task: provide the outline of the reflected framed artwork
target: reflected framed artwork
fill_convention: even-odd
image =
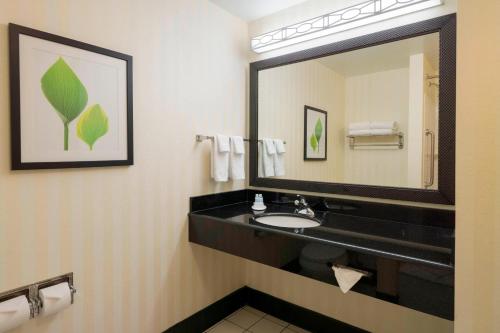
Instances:
[[[11,148],[12,170],[91,167],[129,165],[133,165],[133,144],[132,57],[124,54],[81,42],[10,23],[9,28],[11,103]]]
[[[317,108],[306,105],[304,107],[304,160],[309,161],[323,161],[327,160],[327,112]]]

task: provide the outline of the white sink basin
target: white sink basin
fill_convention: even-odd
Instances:
[[[255,217],[256,222],[272,226],[278,227],[299,229],[304,228],[308,228],[320,226],[320,222],[307,216],[294,215],[290,214],[269,214]]]

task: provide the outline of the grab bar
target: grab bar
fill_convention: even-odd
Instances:
[[[435,136],[434,132],[428,129],[426,129],[425,133],[425,137],[430,136],[431,142],[430,162],[429,171],[429,177],[428,181],[425,182],[425,187],[430,187],[434,185],[434,177],[435,169],[434,171],[435,145]]]

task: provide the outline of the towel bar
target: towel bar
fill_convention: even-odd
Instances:
[[[383,135],[348,135],[347,137],[349,140],[349,146],[352,150],[353,149],[357,147],[398,147],[399,149],[403,149],[404,147],[404,134],[400,132],[398,133]],[[363,138],[372,137],[390,137],[393,136],[397,136],[398,138],[398,142],[396,143],[356,143],[356,138],[365,137]]]
[[[213,140],[214,138],[214,136],[203,135],[197,134],[196,136],[196,140],[197,142],[201,142],[205,140]],[[243,140],[247,142],[249,142],[253,141],[252,139],[244,138]],[[262,140],[257,140],[258,142],[262,142]],[[286,141],[283,141],[284,144],[286,144]]]

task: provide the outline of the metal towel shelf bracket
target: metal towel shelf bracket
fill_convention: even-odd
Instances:
[[[385,135],[358,135],[360,136],[352,135],[348,135],[347,137],[349,140],[349,146],[352,150],[353,149],[357,147],[398,147],[399,149],[403,149],[404,147],[404,134],[400,132],[398,133],[391,134]],[[390,137],[392,136],[397,136],[398,138],[398,142],[396,143],[356,143],[356,138],[360,138],[383,137]]]

